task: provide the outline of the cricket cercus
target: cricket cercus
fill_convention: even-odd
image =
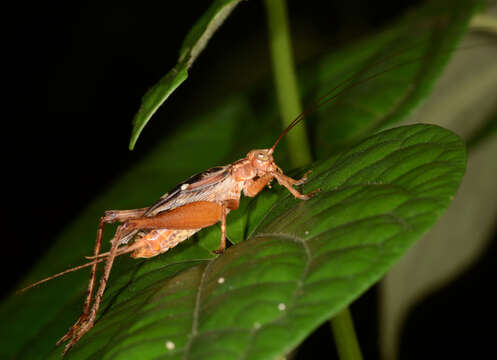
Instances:
[[[273,156],[274,149],[280,141],[304,116],[300,115],[282,133],[271,148],[250,151],[246,157],[226,166],[215,167],[193,176],[179,184],[150,207],[130,210],[116,210],[106,211],[99,221],[94,255],[87,258],[92,259],[90,263],[70,269],[35,283],[21,291],[72,271],[88,266],[92,266],[87,294],[82,313],[76,322],[58,342],[57,346],[67,341],[64,354],[85,334],[93,327],[115,257],[130,252],[132,258],[149,258],[165,252],[191,236],[199,230],[221,222],[221,238],[219,247],[214,253],[222,253],[226,245],[226,217],[229,212],[238,208],[242,191],[245,196],[254,197],[266,186],[270,186],[273,179],[286,188],[296,199],[309,200],[319,189],[306,194],[301,193],[293,187],[306,182],[308,172],[299,180],[287,177],[274,161]],[[120,222],[111,243],[111,250],[105,253],[100,253],[102,236],[105,224]],[[105,261],[104,272],[100,279],[98,290],[94,293],[96,281],[97,264]]]

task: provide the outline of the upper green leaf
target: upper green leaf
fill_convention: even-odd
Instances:
[[[153,115],[172,93],[177,88],[185,81],[188,76],[188,69],[205,47],[207,43],[217,29],[241,0],[215,0],[208,9],[192,28],[186,37],[181,48],[178,62],[159,82],[149,89],[142,99],[142,103],[138,111],[133,120],[133,127],[129,147],[132,151],[142,130]]]

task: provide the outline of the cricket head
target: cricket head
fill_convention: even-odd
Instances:
[[[272,148],[268,149],[259,149],[250,151],[247,155],[247,158],[254,169],[255,168],[258,172],[268,172],[277,171],[278,168],[274,161],[272,154],[273,150]]]
[[[281,169],[274,163],[273,153],[276,147],[281,140],[291,129],[294,126],[301,120],[298,116],[280,135],[276,141],[271,148],[265,149],[259,149],[253,150],[248,153],[246,158],[248,159],[252,167],[257,170],[259,176],[262,172],[281,172]]]
[[[295,118],[290,124],[280,135],[275,142],[271,148],[267,149],[259,149],[250,151],[247,155],[246,159],[248,159],[252,167],[257,170],[259,177],[261,174],[261,172],[281,172],[281,169],[274,163],[273,153],[275,149],[278,144],[294,126],[300,122],[305,116],[305,112]]]

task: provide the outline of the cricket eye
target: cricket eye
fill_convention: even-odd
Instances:
[[[269,159],[268,155],[266,153],[260,152],[262,153],[259,153],[258,152],[257,157],[259,160],[268,161]]]

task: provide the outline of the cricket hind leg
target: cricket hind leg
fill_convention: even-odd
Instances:
[[[122,244],[121,240],[127,236],[130,232],[142,229],[162,229],[166,228],[181,229],[197,229],[212,225],[219,221],[223,222],[221,243],[218,251],[222,251],[225,247],[226,215],[230,210],[238,207],[238,200],[228,200],[220,203],[202,201],[190,203],[158,215],[149,217],[143,217],[144,209],[125,211],[108,211],[100,220],[97,232],[97,240],[94,252],[93,258],[99,258],[103,231],[105,224],[119,221],[124,223],[119,226],[111,243],[112,245],[105,262],[104,273],[100,279],[99,287],[92,304],[93,293],[96,277],[96,263],[92,268],[91,276],[88,288],[88,293],[81,316],[65,335],[58,341],[57,345],[69,340],[63,353],[64,355],[85,334],[93,327],[96,317],[115,257],[130,250],[135,245],[123,246],[123,251],[119,253],[119,245]]]
[[[226,246],[226,216],[230,210],[234,210],[238,208],[239,204],[239,200],[235,199],[228,199],[220,202],[200,201],[189,203],[153,216],[129,220],[130,229],[166,229],[177,230],[200,229],[216,224],[217,222],[221,222],[221,238],[219,248],[213,252],[218,254],[223,252]]]
[[[127,210],[111,210],[105,211],[103,218],[106,223],[121,222],[125,222],[125,221],[142,217],[144,213],[148,210],[148,207],[144,208],[135,209]]]
[[[61,339],[57,340],[56,347],[72,338],[71,342],[65,347],[64,354],[65,354],[89,328],[74,341],[75,335],[80,332],[80,328],[86,328],[88,323],[96,279],[96,275],[98,263],[96,262],[92,265],[90,279],[88,285],[87,295],[84,303],[82,313],[76,322]],[[143,209],[123,210],[118,210],[106,211],[104,215],[100,218],[97,230],[96,245],[95,243],[93,259],[99,257],[104,228],[106,224],[117,222],[121,222],[140,217],[145,212],[147,208],[141,208]],[[119,238],[116,232],[115,242],[119,246]],[[109,263],[110,253],[108,258],[107,258],[105,267],[107,270],[107,264]]]
[[[92,304],[90,299],[91,308],[85,301],[84,311],[77,321],[65,336],[58,341],[57,345],[70,339],[69,343],[65,347],[63,354],[63,357],[71,347],[78,342],[80,338],[84,335],[93,327],[96,317],[107,283],[114,260],[117,254],[118,247],[120,243],[120,239],[126,229],[126,224],[119,226],[114,237],[111,242],[111,249],[105,263],[104,272],[100,279],[99,286]],[[94,275],[91,281],[95,279]]]

